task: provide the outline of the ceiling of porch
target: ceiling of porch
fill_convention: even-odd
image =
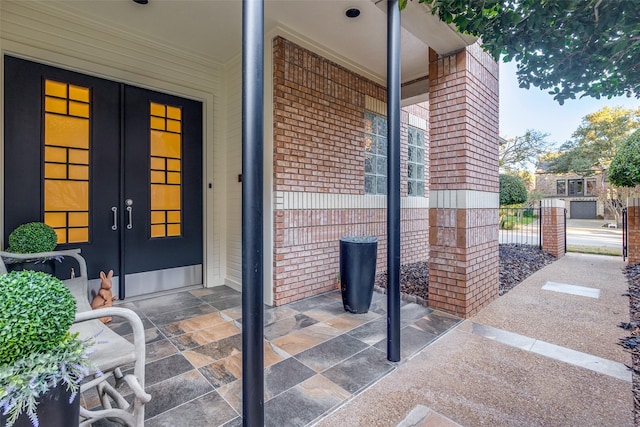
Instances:
[[[216,62],[225,63],[240,53],[242,36],[242,2],[238,0],[151,0],[144,6],[129,0],[54,0],[47,2],[49,7],[56,7],[81,19],[90,19],[139,36],[177,48]],[[265,0],[265,32],[280,27],[326,49],[346,65],[352,64],[383,81],[386,77],[386,1],[380,0]],[[416,0],[411,2],[402,14],[402,81],[409,81],[426,75],[428,71],[428,46],[440,53],[454,51],[474,42],[474,38],[457,33],[452,27],[441,22],[429,12],[426,6],[419,4]],[[350,19],[345,16],[345,10],[356,6],[362,12],[358,18]]]

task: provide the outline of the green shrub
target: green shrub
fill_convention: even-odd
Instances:
[[[527,201],[527,192],[526,187],[522,180],[515,176],[503,174],[500,174],[499,179],[500,205],[511,205],[523,203]]]
[[[501,223],[501,228],[505,230],[513,230],[515,227],[517,222],[509,220],[506,220]]]
[[[0,275],[0,366],[11,364],[34,353],[43,353],[53,350],[64,340],[75,317],[76,303],[71,293],[62,281],[45,273],[26,270]]]
[[[9,236],[9,246],[8,251],[10,252],[23,254],[53,251],[57,244],[57,236],[53,228],[41,222],[32,222],[18,226]]]
[[[534,213],[532,209],[527,209],[523,211],[523,217],[531,218],[535,217]]]

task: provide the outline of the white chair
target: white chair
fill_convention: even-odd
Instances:
[[[0,251],[0,273],[7,273],[4,258],[27,260],[49,257],[72,257],[79,263],[80,276],[63,281],[71,291],[76,301],[76,316],[71,331],[78,332],[81,338],[95,337],[96,342],[91,357],[97,369],[105,375],[101,376],[92,371],[90,379],[81,385],[81,394],[95,387],[103,407],[93,411],[80,406],[80,427],[86,427],[102,418],[116,419],[130,427],[142,427],[144,423],[144,404],[150,401],[151,397],[144,389],[145,379],[145,337],[143,323],[135,312],[126,308],[108,307],[92,310],[87,289],[87,269],[85,260],[80,254],[80,249],[42,253],[26,254],[17,254]],[[133,344],[104,325],[99,318],[108,316],[124,318],[133,328]],[[133,393],[133,403],[129,403],[118,390],[122,384],[127,384]],[[134,366],[133,373],[124,375],[121,367],[131,364]],[[115,378],[115,386],[108,382],[109,377]]]

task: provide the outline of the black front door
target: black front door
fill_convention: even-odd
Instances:
[[[6,56],[5,61],[5,178],[4,228],[5,238],[17,225],[32,221],[44,221],[57,231],[60,249],[80,247],[88,263],[90,279],[98,277],[99,271],[113,269],[121,284],[127,283],[125,295],[136,295],[164,289],[202,283],[202,112],[201,103]],[[124,289],[121,285],[120,296],[124,297]]]

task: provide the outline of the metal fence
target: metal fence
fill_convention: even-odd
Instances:
[[[538,205],[537,207],[518,208],[504,207],[499,207],[499,244],[514,244],[534,246],[542,250],[542,240],[541,209]]]
[[[627,208],[623,208],[622,211],[622,251],[623,261],[626,261],[628,254],[628,212]]]

